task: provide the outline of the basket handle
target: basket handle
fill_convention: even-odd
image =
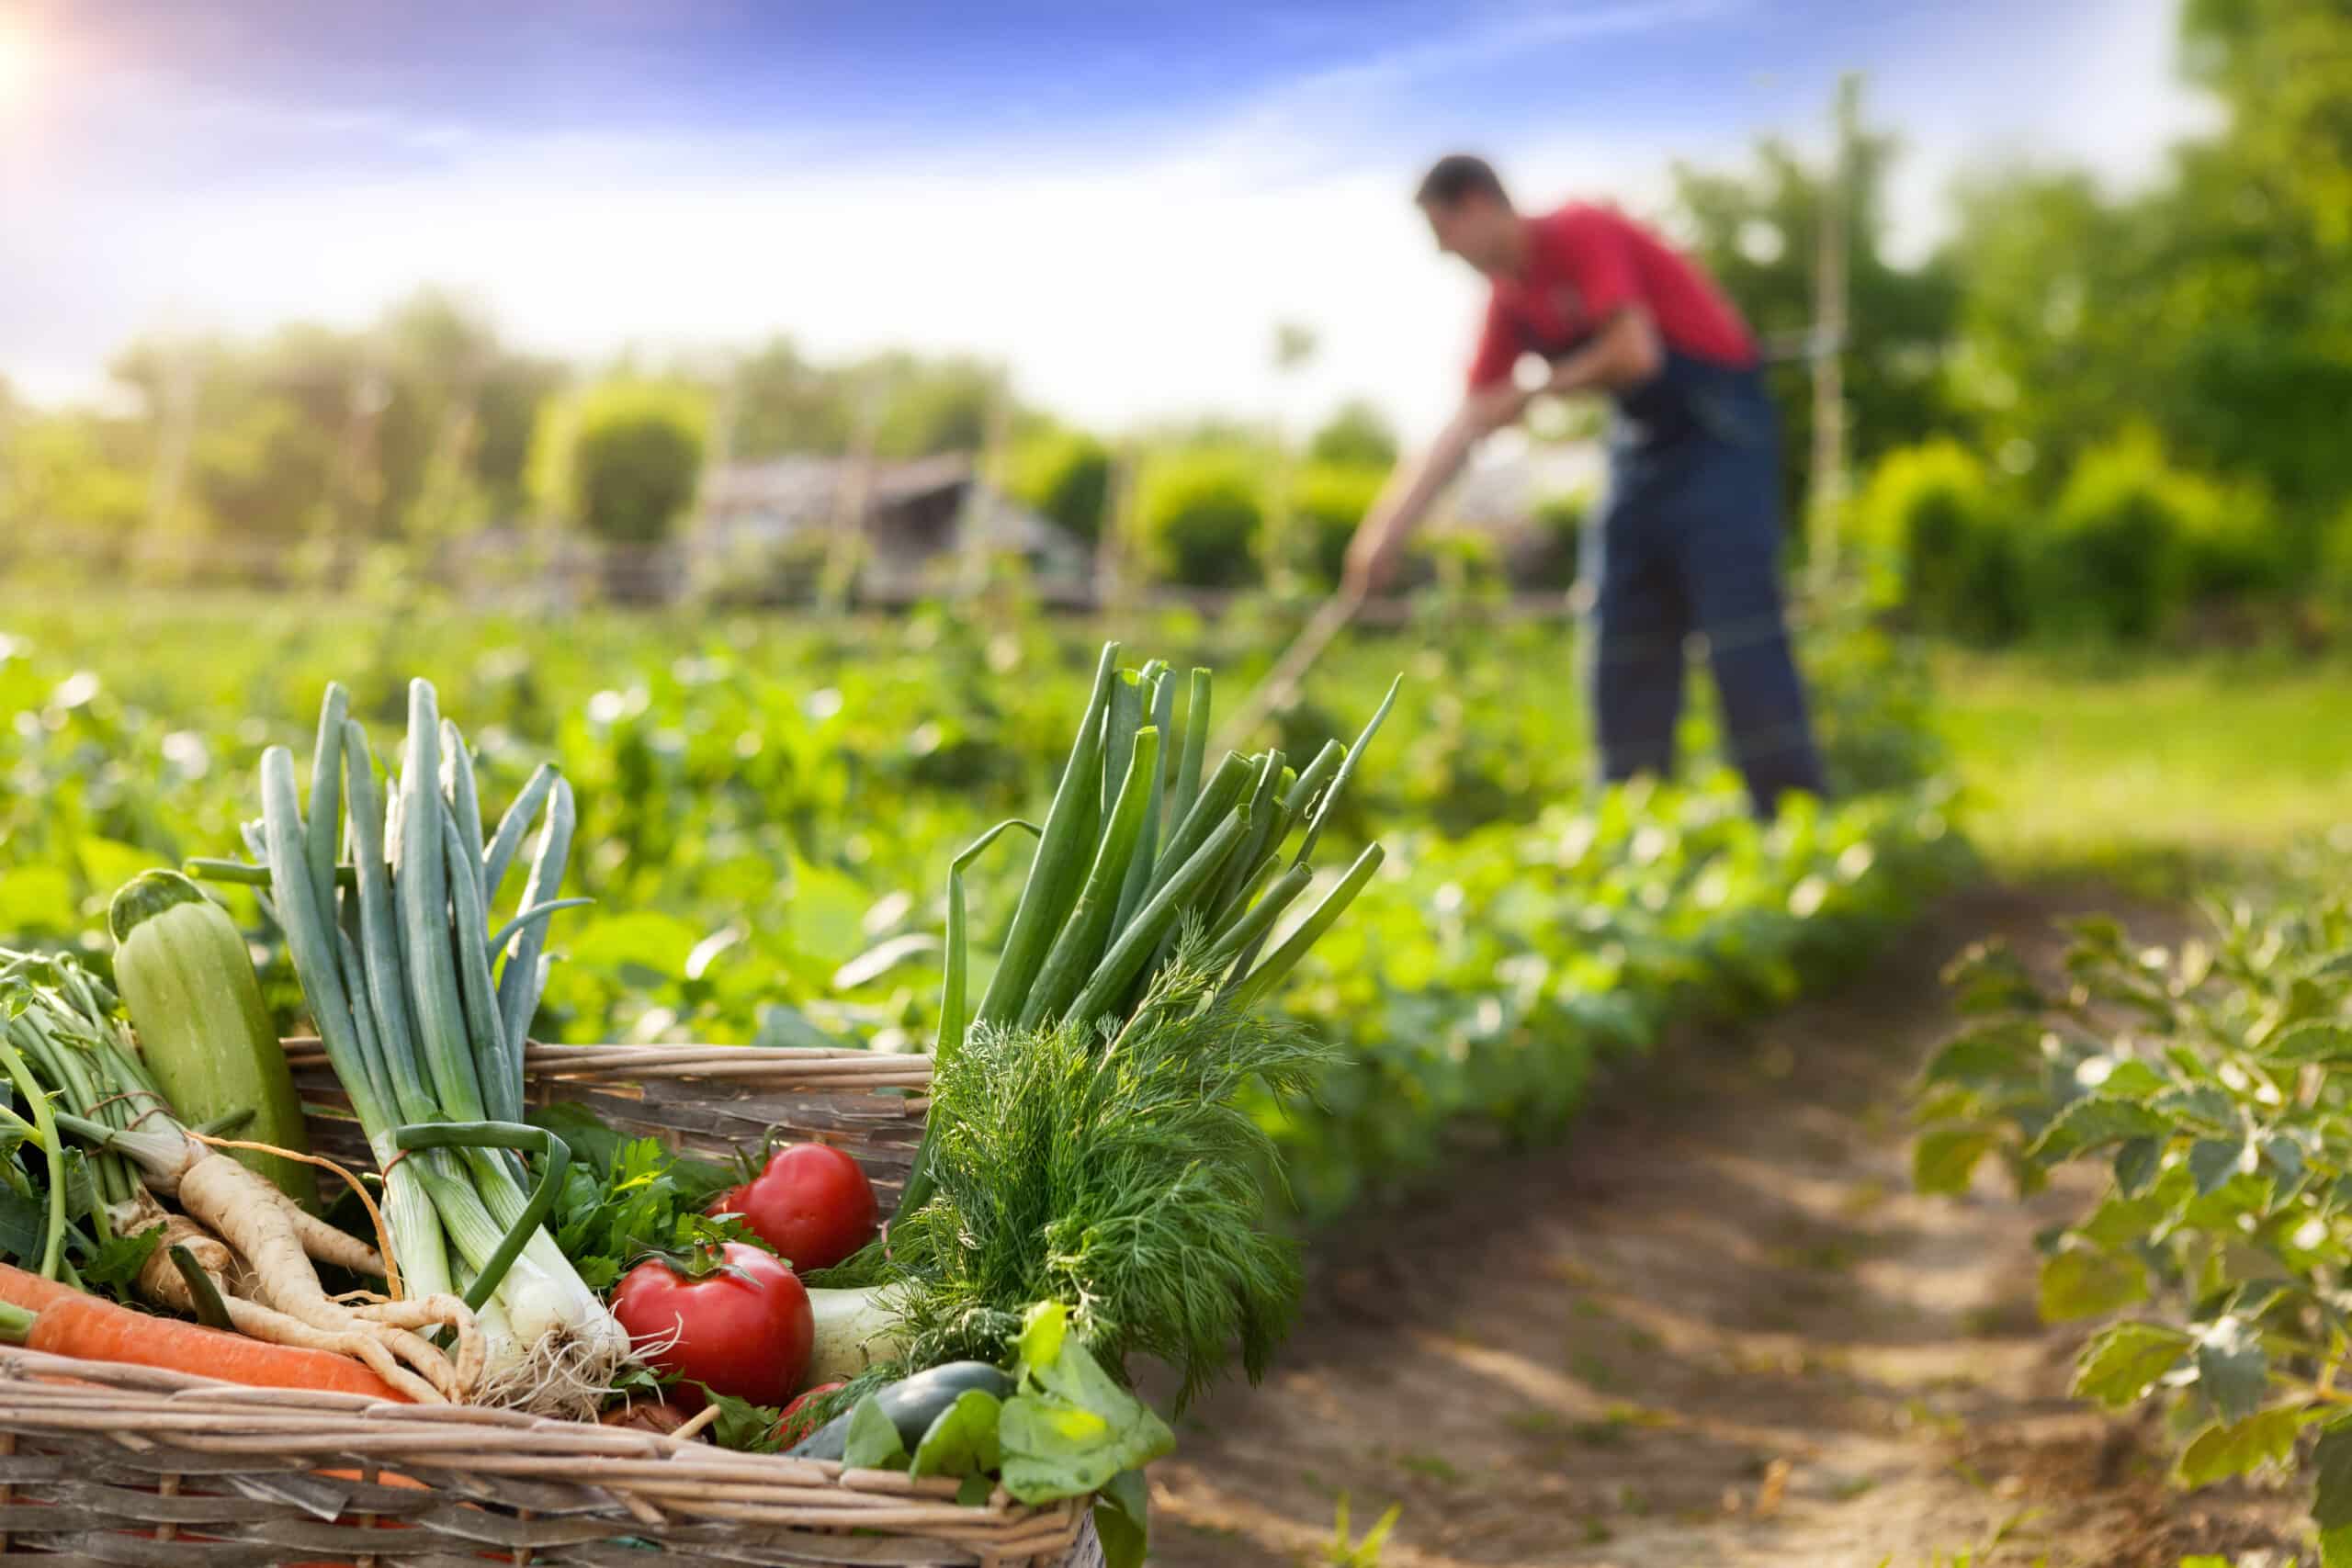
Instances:
[[[479,1122],[408,1123],[393,1130],[390,1142],[400,1151],[449,1148],[492,1148],[537,1152],[546,1160],[543,1175],[517,1218],[462,1299],[469,1309],[479,1312],[490,1299],[515,1258],[549,1212],[567,1174],[571,1156],[566,1142],[545,1128],[517,1122],[485,1121]]]

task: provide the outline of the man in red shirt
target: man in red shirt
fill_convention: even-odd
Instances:
[[[1487,163],[1455,154],[1431,167],[1417,197],[1442,250],[1460,256],[1492,280],[1492,293],[1462,406],[1426,454],[1400,468],[1362,525],[1349,550],[1347,592],[1369,593],[1389,575],[1406,540],[1486,434],[1517,423],[1535,395],[1596,392],[1613,399],[1608,496],[1584,532],[1582,577],[1592,588],[1589,682],[1602,778],[1671,772],[1689,632],[1705,633],[1731,750],[1759,813],[1769,815],[1783,793],[1825,789],[1801,683],[1792,656],[1778,584],[1780,522],[1777,426],[1751,336],[1735,308],[1699,269],[1643,227],[1607,208],[1573,203],[1540,217],[1518,213]],[[1531,391],[1513,379],[1519,360],[1531,354],[1549,362],[1549,377]]]

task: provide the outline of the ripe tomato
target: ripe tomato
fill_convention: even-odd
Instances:
[[[845,1386],[844,1381],[836,1380],[812,1386],[783,1408],[775,1434],[778,1442],[787,1449],[809,1435],[816,1428],[816,1423],[806,1412],[808,1407],[818,1400]]]
[[[676,1264],[661,1258],[639,1264],[622,1278],[611,1299],[612,1311],[634,1342],[675,1342],[646,1354],[650,1363],[685,1381],[760,1404],[782,1405],[805,1379],[815,1327],[807,1292],[795,1273],[777,1258],[744,1243],[727,1243],[718,1256]]]
[[[870,1181],[852,1156],[821,1144],[796,1144],[777,1149],[756,1179],[721,1194],[709,1212],[742,1213],[746,1228],[776,1249],[797,1270],[813,1270],[837,1265],[878,1235],[878,1203]]]

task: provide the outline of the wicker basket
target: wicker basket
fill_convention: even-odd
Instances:
[[[666,1552],[686,1560],[812,1568],[966,1564],[1053,1568],[1101,1561],[1084,1505],[1024,1507],[999,1490],[984,1507],[956,1504],[956,1483],[778,1456],[732,1453],[698,1441],[479,1408],[380,1404],[353,1395],[251,1389],[179,1374],[0,1348],[0,1558],[180,1568],[345,1562],[395,1568],[475,1568],[481,1562],[644,1566]],[[852,1051],[681,1046],[549,1046],[532,1044],[526,1062],[533,1101],[578,1100],[613,1126],[710,1157],[760,1143],[771,1127],[842,1146],[861,1160],[888,1201],[902,1185],[921,1128],[929,1058]],[[288,1042],[307,1104],[333,1107],[342,1098],[312,1042]],[[356,1122],[314,1112],[311,1130],[319,1153],[367,1164]]]

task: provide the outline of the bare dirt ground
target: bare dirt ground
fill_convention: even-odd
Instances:
[[[2086,1412],[2064,1396],[2083,1325],[2041,1326],[2034,1311],[2035,1232],[2079,1210],[2079,1190],[2021,1205],[1990,1178],[1964,1202],[1909,1191],[1907,1099],[1917,1065],[1954,1025],[1937,973],[1966,942],[1994,932],[2044,969],[2064,951],[2055,918],[2098,907],[2160,935],[2177,915],[2120,909],[2111,895],[1985,890],[1950,900],[1858,985],[1746,1032],[1679,1042],[1605,1093],[1565,1151],[1466,1168],[1444,1196],[1366,1219],[1322,1246],[1306,1317],[1276,1374],[1261,1389],[1233,1388],[1186,1415],[1175,1459],[1154,1468],[1155,1562],[1172,1568],[1324,1563],[1342,1496],[1359,1534],[1392,1503],[1403,1507],[1383,1568],[1573,1564],[1587,1568],[1937,1568],[1956,1559],[1973,1568],[2172,1568],[2192,1552],[2283,1568],[2301,1542],[2299,1493],[2236,1488],[2188,1496],[2165,1486],[2163,1435]]]

